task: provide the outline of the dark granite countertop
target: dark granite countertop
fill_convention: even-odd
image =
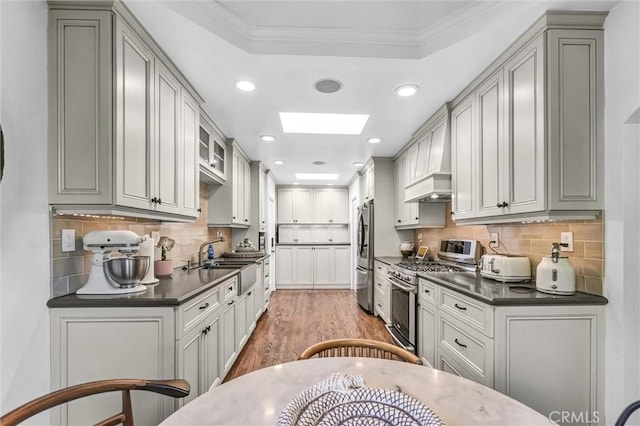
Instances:
[[[455,291],[491,305],[513,306],[524,305],[544,305],[548,304],[559,305],[604,305],[609,302],[605,297],[587,293],[577,292],[573,295],[566,296],[549,294],[540,292],[535,289],[535,282],[531,281],[524,283],[504,283],[484,278],[477,272],[419,272],[418,276]],[[375,259],[388,265],[396,264],[406,259],[399,256],[395,257],[375,257]]]
[[[442,273],[417,273],[420,277],[488,304],[505,306],[532,305],[604,305],[609,302],[605,297],[587,293],[577,292],[573,295],[553,295],[536,291],[534,282],[518,283],[503,283],[484,278],[478,272],[444,272]]]
[[[126,307],[177,306],[202,293],[218,285],[239,273],[242,268],[234,267],[220,267],[211,269],[197,268],[187,271],[180,268],[175,268],[171,277],[161,277],[159,284],[147,285],[147,291],[139,293],[119,295],[80,295],[72,294],[50,299],[46,305],[51,308],[60,308],[109,307]],[[253,259],[215,258],[216,263],[254,263],[263,260],[269,256]]]

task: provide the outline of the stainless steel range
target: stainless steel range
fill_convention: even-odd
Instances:
[[[476,270],[481,248],[478,242],[474,240],[442,240],[438,254],[440,261],[422,261],[406,260],[388,267],[387,279],[391,288],[391,324],[386,325],[396,345],[415,353],[416,343],[417,302],[416,297],[418,290],[418,273],[425,274],[434,274],[446,272],[467,272]]]

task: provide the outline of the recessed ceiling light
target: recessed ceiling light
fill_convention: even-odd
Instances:
[[[279,165],[281,165],[285,163],[283,160],[274,160],[274,164]]]
[[[399,87],[395,90],[398,96],[405,97],[412,96],[418,91],[419,87],[416,85],[404,85]]]
[[[369,117],[369,114],[345,114],[323,113],[303,113],[279,112],[283,131],[287,133],[318,134],[360,135]]]
[[[256,87],[255,84],[249,81],[236,81],[235,85],[239,90],[248,92],[253,91],[254,91]]]
[[[382,140],[381,138],[377,137],[372,137],[367,140],[367,141],[372,144],[376,144],[381,142]]]
[[[309,173],[296,173],[295,175],[297,180],[336,180],[339,178],[339,174],[335,174]]]
[[[361,162],[353,162],[352,164],[354,165],[352,166],[361,167],[365,164]]]
[[[334,93],[338,91],[342,88],[342,84],[340,81],[333,79],[322,79],[313,84],[316,90],[322,93]]]
[[[270,142],[275,140],[275,137],[270,135],[263,135],[260,137],[262,141],[266,142]]]

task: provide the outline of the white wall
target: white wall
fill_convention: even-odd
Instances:
[[[640,176],[639,172],[640,156],[637,119],[630,118],[640,106],[640,34],[639,30],[640,12],[638,2],[622,2],[612,9],[605,23],[605,234],[605,295],[609,300],[606,310],[605,380],[605,424],[613,424],[622,409],[632,401],[640,399],[640,293],[639,288],[640,266],[640,251],[638,244],[640,237],[638,218],[640,214],[639,198],[640,190]],[[634,414],[632,425],[640,422],[640,414]]]
[[[49,297],[49,226],[47,202],[47,62],[46,45],[47,7],[44,1],[4,1],[0,2],[0,118],[4,132],[6,161],[4,177],[0,186],[0,412],[4,413],[28,400],[50,391],[49,338],[49,316],[46,304]],[[33,423],[48,423],[48,417],[33,417]]]

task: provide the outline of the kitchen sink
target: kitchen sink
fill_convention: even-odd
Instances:
[[[248,289],[254,285],[257,279],[257,271],[258,265],[254,262],[230,261],[226,261],[222,262],[206,262],[202,265],[202,269],[207,269],[211,271],[222,270],[236,270],[241,269],[238,279],[238,294],[241,295],[245,293]]]

